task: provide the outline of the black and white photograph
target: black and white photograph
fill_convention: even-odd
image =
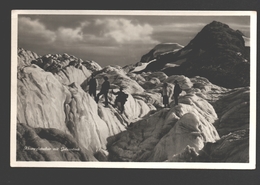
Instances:
[[[11,167],[44,167],[121,168],[214,169],[255,169],[256,165],[256,20],[256,12],[252,11],[129,11],[59,10],[12,10],[11,77]]]

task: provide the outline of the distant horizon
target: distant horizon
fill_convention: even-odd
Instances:
[[[18,16],[18,47],[35,52],[39,55],[54,54],[61,54],[65,53],[75,56],[84,60],[92,60],[96,62],[102,67],[109,65],[118,65],[123,66],[139,62],[142,56],[147,53],[158,44],[167,43],[176,43],[185,46],[192,40],[203,27],[215,20],[226,24],[231,28],[235,30],[240,30],[245,36],[250,38],[250,16],[179,16],[139,15],[56,15],[46,14],[44,15],[22,14]]]

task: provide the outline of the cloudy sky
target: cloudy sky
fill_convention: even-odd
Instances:
[[[140,61],[142,55],[146,54],[150,50],[157,44],[162,43],[178,43],[184,46],[188,44],[191,39],[207,24],[215,20],[228,24],[233,29],[238,29],[243,32],[246,36],[250,37],[250,16],[172,16],[138,15],[140,16],[130,15],[34,15],[18,15],[18,47],[33,51],[40,55],[50,54],[59,54],[68,53],[84,60],[94,60],[102,66],[111,65],[118,65],[122,66]]]

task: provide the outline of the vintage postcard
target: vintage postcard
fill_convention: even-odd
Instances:
[[[11,167],[124,168],[192,169],[256,169],[256,12],[252,11],[158,11],[44,10],[12,10],[11,105]]]

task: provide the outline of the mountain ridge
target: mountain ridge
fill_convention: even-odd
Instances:
[[[246,46],[245,45],[244,35],[239,31],[231,29],[228,25],[217,21],[213,21],[205,26],[185,47],[173,53],[167,53],[157,56],[155,61],[148,64],[145,68],[140,71],[137,71],[138,73],[152,71],[162,71],[168,75],[178,75],[182,74],[189,77],[202,76],[207,78],[212,82],[218,85],[229,88],[248,86],[250,82],[250,47]],[[141,59],[149,54],[150,55],[155,51],[151,50],[148,54],[144,55]]]

